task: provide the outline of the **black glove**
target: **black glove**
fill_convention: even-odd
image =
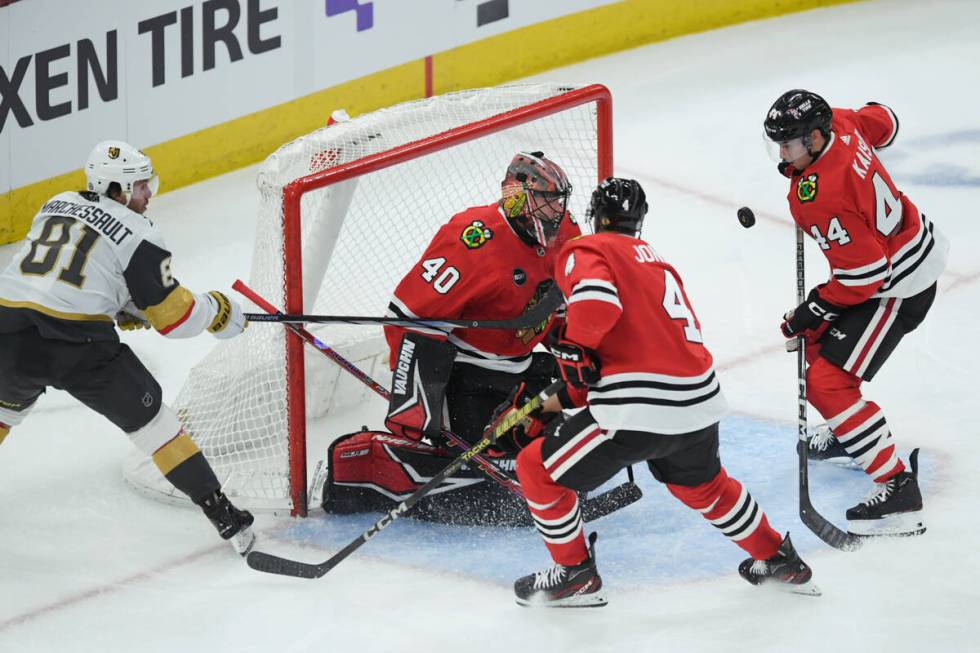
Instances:
[[[124,309],[118,312],[115,317],[116,324],[121,329],[125,331],[147,329],[151,328],[150,323],[142,317],[132,313]]]
[[[583,387],[596,383],[599,379],[600,363],[594,352],[572,341],[564,339],[564,331],[556,343],[550,346],[550,350],[557,362],[563,379],[567,384],[577,387]]]
[[[810,292],[806,301],[793,310],[785,314],[780,328],[785,338],[796,338],[806,331],[818,328],[822,323],[835,321],[840,315],[843,308],[830,303],[820,297],[818,289],[814,288]]]
[[[491,455],[516,454],[533,440],[542,435],[545,425],[542,408],[538,407],[510,429],[499,435],[494,445],[488,451]],[[520,408],[532,398],[533,394],[528,392],[526,382],[521,382],[512,390],[507,399],[500,404],[494,409],[491,419],[492,424],[505,413],[511,410]]]

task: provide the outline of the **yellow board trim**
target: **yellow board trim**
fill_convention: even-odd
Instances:
[[[74,321],[83,321],[113,322],[113,318],[107,315],[101,314],[89,314],[69,313],[56,310],[36,303],[24,301],[13,301],[0,298],[0,306],[17,309],[20,308],[32,310],[58,319]]]
[[[0,443],[1,445],[8,434],[9,434],[10,430],[9,428],[0,426]]]
[[[748,21],[861,0],[700,0],[694,3],[671,0],[626,0],[511,31],[433,55],[433,91],[438,94],[454,90],[495,85],[565,65],[662,40]],[[404,101],[421,98],[425,93],[425,61],[416,60],[143,149],[151,157],[166,192],[261,161],[281,145],[324,125],[332,110],[344,108],[353,116]],[[39,205],[59,192],[84,188],[85,181],[81,169],[12,190],[0,196],[0,244],[23,238]]]
[[[166,476],[182,463],[194,455],[200,452],[200,450],[194,441],[186,433],[182,432],[154,453],[152,457],[155,464],[163,475]]]
[[[164,333],[181,321],[193,307],[195,300],[193,293],[179,285],[169,293],[165,299],[158,304],[147,307],[143,312],[150,324],[159,332]]]

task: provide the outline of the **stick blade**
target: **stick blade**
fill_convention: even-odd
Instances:
[[[817,537],[830,546],[842,551],[855,551],[861,548],[863,541],[861,537],[850,534],[840,529],[816,512],[811,505],[800,505],[800,519]]]
[[[584,522],[590,522],[619,510],[641,499],[643,494],[639,486],[631,482],[626,482],[599,495],[588,499],[582,505],[582,517]]]
[[[253,551],[245,558],[248,566],[260,572],[300,578],[312,579],[322,577],[326,570],[322,570],[320,565],[305,563],[280,557],[260,551]]]

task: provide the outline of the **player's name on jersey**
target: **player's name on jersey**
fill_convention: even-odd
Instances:
[[[72,217],[84,221],[99,231],[107,238],[117,245],[121,245],[126,238],[132,235],[133,231],[125,226],[108,212],[93,204],[78,204],[62,200],[52,200],[45,204],[41,209],[40,213],[46,215],[58,215]]]

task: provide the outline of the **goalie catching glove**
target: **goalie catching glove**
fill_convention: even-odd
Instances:
[[[494,456],[518,453],[535,439],[543,434],[546,424],[543,411],[541,407],[533,411],[507,431],[499,435],[495,443],[488,449],[488,453]],[[526,382],[520,382],[510,393],[507,399],[495,408],[490,421],[491,426],[508,411],[519,409],[534,397],[533,393],[528,392]]]

